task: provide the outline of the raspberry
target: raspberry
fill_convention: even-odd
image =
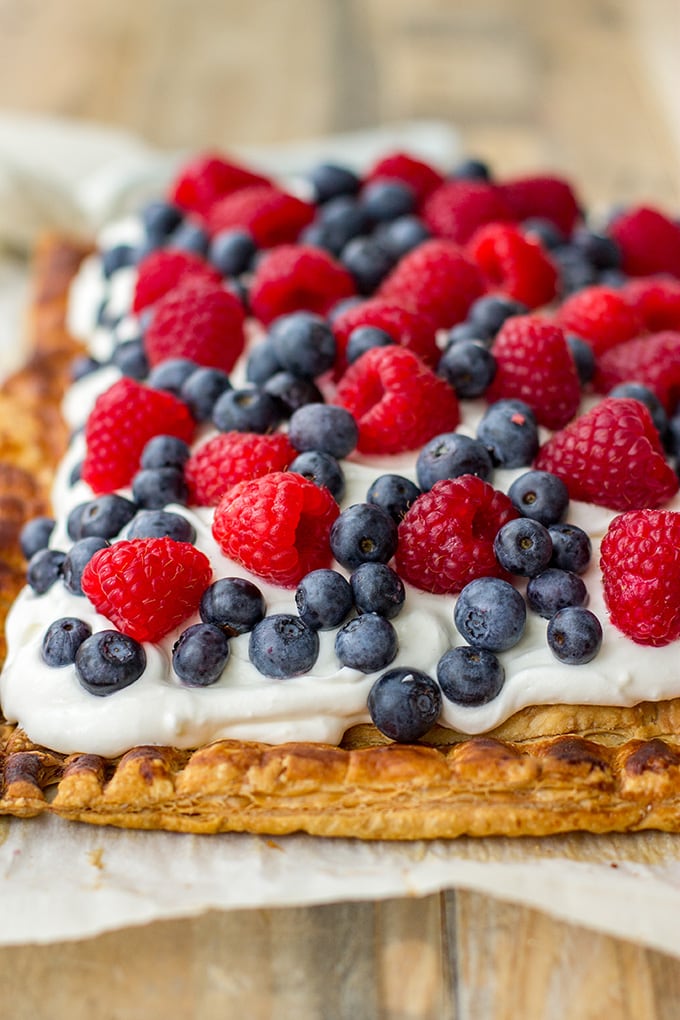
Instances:
[[[655,208],[641,206],[633,209],[614,220],[609,229],[609,233],[619,245],[622,256],[622,266],[625,272],[634,276],[643,276],[658,273],[667,273],[680,279],[680,226]]]
[[[269,184],[268,179],[246,168],[212,153],[205,153],[184,165],[169,188],[169,199],[183,209],[205,216],[215,201],[227,194],[248,186]]]
[[[213,577],[209,558],[191,544],[163,537],[120,541],[95,553],[83,571],[82,582],[83,591],[98,611],[115,625],[121,632],[138,641],[156,642],[197,611],[201,597]]]
[[[261,577],[283,587],[294,587],[312,570],[329,567],[332,559],[329,542],[330,527],[339,513],[338,505],[327,490],[292,472],[273,472],[255,479],[241,482],[227,492],[215,510],[213,534],[224,555]]]
[[[669,330],[627,341],[606,352],[599,360],[595,381],[596,387],[600,392],[607,393],[616,385],[634,380],[652,390],[659,399],[668,413],[673,413],[680,399],[680,333]]]
[[[87,452],[83,463],[81,476],[92,488],[96,494],[107,493],[130,484],[139,466],[142,451],[149,440],[159,434],[175,436],[187,442],[191,440],[195,426],[187,406],[170,393],[152,389],[128,378],[122,378],[98,397],[87,422],[85,433]]]
[[[660,510],[639,510],[622,514],[613,520],[601,544],[601,567],[605,601],[613,624],[634,641],[640,644],[662,646],[680,638],[680,513]]]
[[[680,329],[680,282],[671,277],[653,277],[651,278],[639,278],[627,281],[621,289],[621,293],[629,304],[638,310],[642,317],[645,327],[651,332]]]
[[[429,367],[435,367],[439,359],[440,353],[436,343],[436,329],[432,320],[425,314],[412,311],[394,302],[380,298],[374,298],[349,308],[333,320],[333,330],[337,345],[336,369],[339,375],[346,369],[346,358],[345,353],[348,341],[353,330],[361,326],[370,326],[383,330],[391,336],[395,343],[415,352]]]
[[[238,228],[246,230],[251,235],[258,247],[267,248],[294,242],[304,227],[308,225],[315,216],[314,206],[292,195],[271,186],[253,186],[244,188],[218,200],[210,209],[207,220],[210,233],[214,235],[227,229]]]
[[[477,230],[467,246],[467,252],[484,273],[489,289],[500,291],[530,308],[538,307],[551,301],[555,295],[558,276],[554,266],[539,244],[526,237],[514,226],[502,224],[490,224]]]
[[[455,392],[445,381],[434,374],[413,352],[401,347],[391,346],[369,349],[345,373],[338,386],[335,401],[351,412],[359,427],[358,450],[363,453],[393,454],[417,448],[439,433],[453,431],[459,422],[459,409]]]
[[[443,184],[426,199],[422,209],[422,218],[434,235],[462,244],[467,243],[477,229],[485,224],[508,221],[514,218],[512,212],[496,186],[478,181],[464,180],[453,180]]]
[[[396,568],[402,579],[422,589],[439,594],[460,592],[470,581],[483,576],[509,577],[497,561],[494,552],[494,541],[499,528],[518,515],[507,496],[476,476],[464,475],[457,478],[438,481],[431,489],[417,498],[399,526],[399,542],[396,555]]]
[[[444,182],[443,176],[435,169],[422,161],[402,152],[395,152],[380,159],[370,170],[366,176],[366,181],[370,182],[380,179],[388,179],[397,180],[409,186],[413,191],[419,204],[433,191]]]
[[[149,363],[152,367],[167,359],[176,358],[188,359],[203,367],[216,368],[228,373],[233,367],[244,346],[244,313],[242,305],[234,295],[219,286],[206,285],[194,286],[182,284],[159,300],[154,309],[151,321],[144,335],[143,344]]]
[[[581,217],[581,213],[578,200],[570,184],[559,177],[547,175],[541,176],[524,177],[505,182],[499,186],[500,193],[511,211],[512,217],[520,222],[532,218],[546,219],[555,224],[563,235],[568,238]]]
[[[629,304],[621,292],[603,285],[594,285],[582,289],[565,300],[556,315],[556,321],[566,332],[575,334],[587,341],[597,356],[618,344],[631,339],[643,331],[643,322],[640,313]]]
[[[297,455],[297,451],[283,433],[261,434],[232,431],[216,435],[200,446],[191,456],[185,466],[185,478],[188,485],[192,504],[206,506],[216,506],[226,491],[238,482],[252,479],[273,471],[284,471]]]
[[[306,310],[323,315],[337,302],[354,294],[355,289],[353,280],[349,272],[324,251],[311,246],[291,245],[280,245],[259,262],[250,288],[250,305],[255,316],[266,325],[279,316],[302,310]]]
[[[485,290],[483,278],[479,269],[458,246],[447,240],[435,239],[423,243],[402,258],[380,287],[378,297],[400,304],[431,317],[437,328],[449,328],[464,319],[470,306]]]
[[[190,252],[159,249],[146,256],[139,264],[132,309],[136,313],[153,304],[180,283],[189,282],[221,283],[221,275],[200,256]]]
[[[539,423],[551,429],[563,428],[577,412],[580,401],[580,386],[575,363],[561,328],[531,315],[508,318],[498,334],[492,348],[497,367],[495,376],[485,396],[491,403],[503,398],[520,399],[531,407]]]
[[[665,459],[658,432],[654,426],[649,411],[639,401],[629,398],[607,398],[552,437],[539,451],[535,464],[538,469],[552,472],[563,479],[568,488],[570,497],[617,510],[656,508],[667,502],[678,489],[678,478]]]

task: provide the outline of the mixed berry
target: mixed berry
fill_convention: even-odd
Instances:
[[[76,616],[55,620],[42,638],[42,659],[54,669],[72,664],[83,688],[101,697],[133,684],[146,669],[145,644],[176,633],[171,655],[175,681],[192,688],[220,684],[235,640],[246,639],[250,661],[263,677],[278,681],[311,673],[319,655],[320,632],[332,631],[337,664],[376,678],[366,707],[375,725],[392,740],[417,741],[436,723],[445,702],[473,708],[497,699],[506,684],[503,655],[522,641],[529,613],[545,619],[547,644],[557,661],[575,666],[593,660],[603,641],[602,622],[587,607],[591,539],[569,517],[575,499],[619,512],[602,543],[601,566],[607,610],[614,626],[642,645],[680,639],[680,514],[664,508],[677,492],[680,445],[680,225],[657,208],[631,208],[598,229],[586,222],[571,184],[551,175],[496,181],[487,165],[467,159],[447,176],[407,153],[383,157],[362,176],[343,166],[320,164],[308,176],[306,198],[213,153],[186,165],[164,198],[141,209],[142,243],[118,244],[101,252],[101,278],[110,289],[120,271],[136,271],[131,310],[122,319],[103,303],[99,320],[116,341],[109,361],[122,376],[98,398],[85,426],[85,457],[76,474],[93,492],[68,515],[69,549],[50,548],[55,525],[48,517],[28,523],[21,538],[31,589],[39,596],[57,584],[90,603],[116,629],[96,630]],[[451,645],[439,659],[435,676],[393,663],[399,654],[399,615],[418,590],[455,597]],[[212,507],[212,538],[222,554],[253,578],[222,576],[199,548],[190,510]],[[344,505],[347,465],[379,459],[361,502]],[[257,579],[293,591],[296,612],[271,612]],[[405,452],[414,456],[411,478],[391,468],[390,459]],[[90,357],[75,370],[81,379],[101,366]],[[477,407],[475,431],[464,424],[470,407]],[[592,393],[604,398],[579,414]]]

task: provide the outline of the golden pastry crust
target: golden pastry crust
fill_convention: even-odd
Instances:
[[[0,813],[28,817],[48,812],[73,820],[120,827],[206,833],[232,831],[277,834],[303,831],[317,835],[383,839],[447,838],[462,835],[543,835],[580,829],[595,832],[680,829],[680,699],[622,709],[593,706],[542,706],[523,709],[485,737],[467,738],[438,726],[417,746],[392,745],[371,725],[349,729],[341,747],[299,743],[276,746],[223,740],[191,752],[163,747],[136,747],[114,762],[91,754],[61,755],[33,744],[21,730],[0,721]],[[0,607],[2,618],[24,578],[17,537],[23,520],[45,510],[47,485],[67,435],[57,407],[68,378],[68,366],[78,348],[64,328],[67,287],[87,249],[60,238],[49,238],[38,248],[30,326],[34,354],[25,368],[4,385],[0,391]]]

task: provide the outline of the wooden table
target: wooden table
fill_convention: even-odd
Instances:
[[[158,144],[188,147],[283,141],[411,118],[438,118],[459,127],[468,151],[486,158],[503,175],[542,166],[556,168],[576,178],[587,204],[646,197],[670,208],[680,206],[680,6],[676,0],[392,0],[272,0],[249,4],[203,0],[42,0],[41,4],[0,1],[0,104],[7,109],[73,115],[128,127]],[[469,1017],[669,1020],[678,1016],[680,962],[656,952],[552,920],[537,912],[467,892],[450,892],[423,899],[228,913],[122,931],[79,943],[0,950],[0,1015],[19,1020],[193,1018],[388,1017],[392,1019]]]

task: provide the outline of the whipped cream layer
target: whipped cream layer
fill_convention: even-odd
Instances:
[[[8,720],[18,722],[33,740],[65,753],[79,751],[115,756],[140,743],[166,744],[188,749],[222,737],[278,743],[294,740],[338,743],[349,726],[370,720],[365,703],[372,685],[383,670],[368,675],[340,664],[334,651],[335,631],[320,632],[320,656],[309,675],[281,680],[266,679],[248,659],[249,634],[230,639],[231,655],[219,682],[206,688],[185,687],[172,671],[171,650],[181,631],[199,619],[190,618],[156,645],[146,644],[147,668],[138,682],[107,697],[95,697],[83,689],[72,666],[55,669],[44,664],[40,648],[46,628],[59,617],[74,616],[86,621],[94,631],[112,628],[85,597],[73,596],[59,581],[42,597],[25,588],[10,613],[7,626],[9,654],[0,682],[3,711]],[[615,513],[597,506],[571,501],[567,519],[587,531],[593,543],[592,562],[583,577],[589,592],[589,606],[603,623],[603,649],[589,665],[567,666],[554,659],[546,640],[547,621],[529,611],[524,636],[511,650],[499,654],[507,679],[498,697],[477,707],[456,705],[444,697],[440,723],[468,735],[489,731],[520,709],[530,705],[573,704],[630,706],[644,700],[661,700],[680,695],[680,670],[676,644],[655,648],[636,645],[610,624],[604,604],[599,569],[599,543]],[[408,586],[404,609],[393,621],[400,647],[392,666],[414,667],[435,676],[437,663],[444,651],[463,642],[453,623],[455,596],[431,595]],[[86,261],[73,287],[69,324],[73,332],[87,340],[94,357],[108,358],[113,342],[111,330],[96,327],[97,311],[105,294],[110,312],[126,315],[135,279],[134,269],[118,270],[106,291],[97,258]],[[263,591],[268,613],[295,612],[294,592],[269,584],[223,556],[212,536],[212,508],[168,507],[190,519],[197,531],[196,545],[211,559],[215,577],[238,576],[249,578]],[[50,546],[65,550],[71,545],[65,523],[70,508],[94,496],[85,482],[69,483],[70,474],[85,452],[82,432],[77,432],[54,482],[53,503],[57,523]],[[370,483],[380,474],[394,471],[416,481],[416,452],[392,457],[365,457],[355,454],[343,462],[347,486],[342,508],[364,501]],[[98,394],[114,383],[121,374],[109,365],[73,384],[63,403],[66,416],[74,431],[82,426]],[[462,432],[472,435],[486,404],[461,400]],[[109,232],[104,241],[135,240],[138,226],[132,220]],[[522,470],[493,472],[492,484],[505,492]],[[232,376],[243,379],[244,358]],[[680,496],[668,507],[680,511]],[[118,334],[125,336],[125,319]]]

